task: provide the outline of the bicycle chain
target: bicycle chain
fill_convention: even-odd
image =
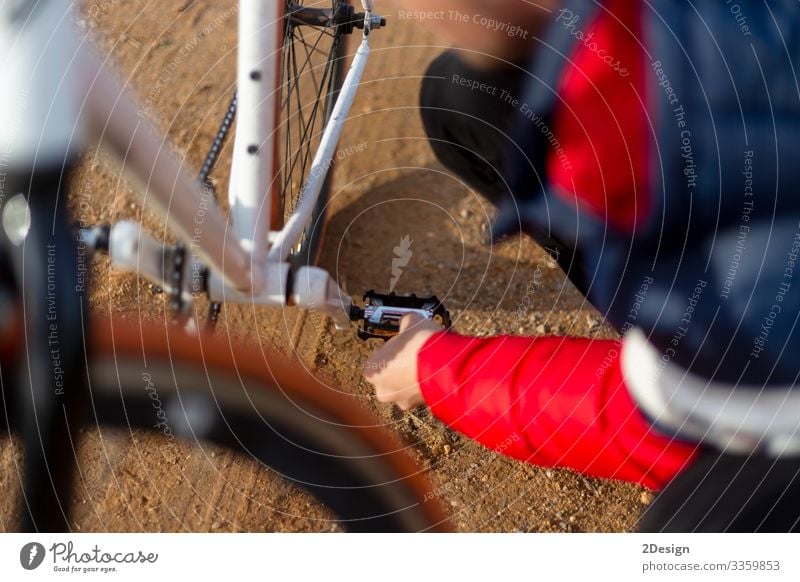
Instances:
[[[210,181],[209,176],[215,165],[230,130],[234,121],[238,102],[236,90],[233,95],[226,111],[226,113],[218,129],[198,175],[198,179],[214,200],[216,200],[216,192],[212,182]],[[215,327],[223,304],[216,302],[210,302],[207,313],[207,327],[211,332]]]

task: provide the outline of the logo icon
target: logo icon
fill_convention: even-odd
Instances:
[[[20,552],[20,562],[23,568],[27,570],[33,570],[40,566],[45,557],[45,549],[43,545],[37,542],[30,542],[23,546]]]
[[[399,246],[392,248],[395,256],[392,261],[392,270],[391,268],[392,277],[390,283],[390,294],[394,289],[400,278],[403,272],[403,268],[407,266],[413,255],[411,248],[413,242],[408,234],[401,238]]]

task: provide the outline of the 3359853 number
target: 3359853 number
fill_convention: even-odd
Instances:
[[[780,571],[780,561],[776,560],[736,560],[730,562],[730,571]]]

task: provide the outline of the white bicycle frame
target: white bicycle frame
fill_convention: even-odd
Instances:
[[[121,89],[105,68],[105,64],[74,32],[68,6],[59,2],[6,2],[0,8],[0,76],[5,86],[0,93],[0,113],[9,116],[11,123],[0,123],[0,152],[11,152],[4,163],[27,168],[43,161],[63,162],[82,140],[85,128],[120,157],[126,169],[140,181],[145,204],[159,208],[172,232],[192,249],[192,257],[178,290],[164,268],[165,247],[142,231],[141,226],[128,220],[112,226],[108,243],[112,264],[135,272],[190,301],[192,293],[198,291],[192,275],[208,269],[205,285],[212,302],[245,302],[268,306],[292,304],[329,313],[339,325],[347,325],[351,299],[324,270],[306,266],[291,275],[287,258],[302,236],[314,209],[368,59],[370,29],[381,20],[373,15],[373,1],[361,0],[365,15],[363,36],[326,126],[295,211],[280,232],[269,233],[271,203],[275,182],[277,106],[282,37],[284,1],[240,0],[238,17],[237,118],[229,193],[230,221],[205,201],[202,187],[169,149],[154,125],[139,115],[138,105],[129,91]],[[19,119],[13,118],[19,99],[26,101]]]

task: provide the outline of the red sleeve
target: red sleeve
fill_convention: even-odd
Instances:
[[[660,489],[694,458],[696,447],[667,438],[656,432],[638,410],[624,385],[620,364],[620,343],[615,341],[554,337],[529,338],[505,336],[486,339],[473,338],[442,332],[431,337],[420,352],[418,362],[419,381],[424,398],[434,414],[454,429],[499,452],[537,465],[568,467],[589,475],[636,482],[652,489]]]

